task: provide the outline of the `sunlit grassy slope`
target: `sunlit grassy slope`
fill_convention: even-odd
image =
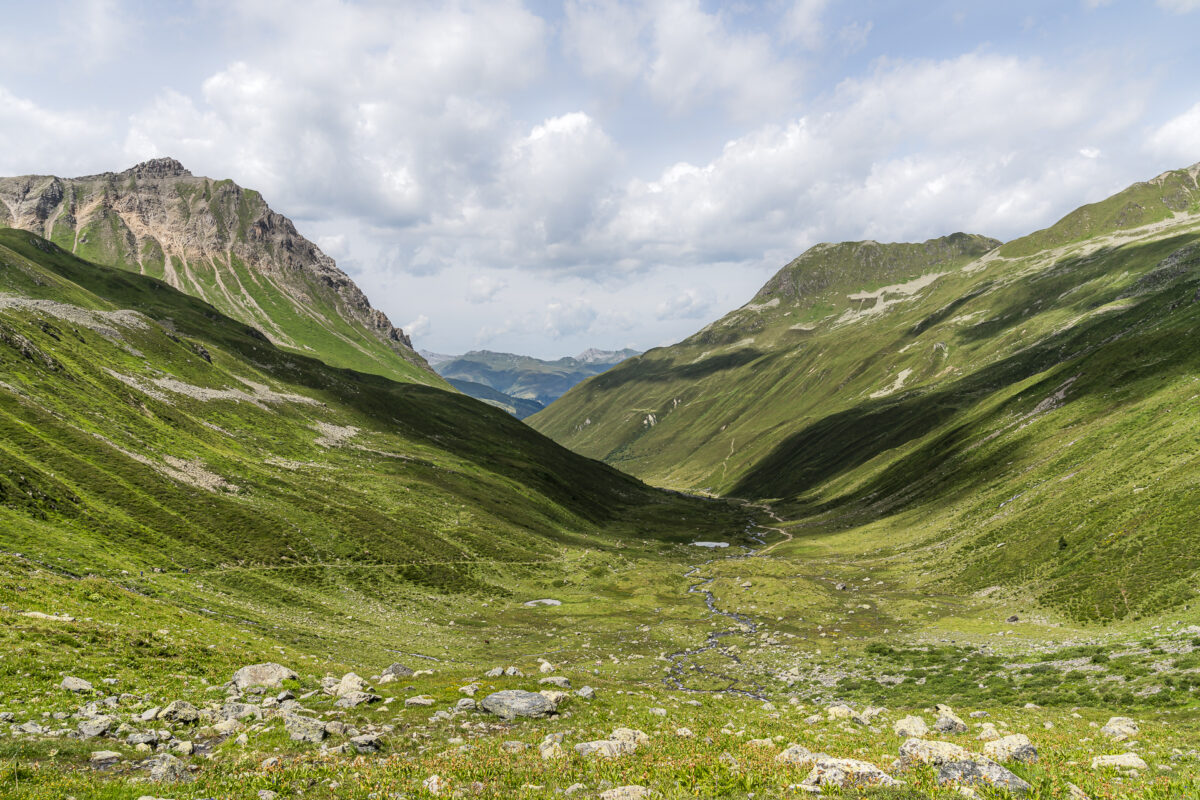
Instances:
[[[529,422],[562,443],[660,485],[779,501],[779,508],[822,531],[843,530],[886,547],[929,548],[929,565],[967,591],[1021,584],[1076,617],[1105,619],[1190,603],[1200,563],[1198,543],[1200,358],[1195,332],[1200,322],[1200,195],[1196,167],[1164,175],[1075,212],[1051,228],[1000,247],[994,240],[960,234],[916,245],[820,244],[786,267],[750,302],[676,346],[653,350],[579,386]]]
[[[204,573],[211,588],[267,606],[316,609],[350,591],[379,603],[420,586],[441,593],[507,594],[508,572],[543,569],[567,547],[615,545],[634,535],[666,540],[692,535],[679,517],[733,519],[716,505],[653,490],[605,465],[573,454],[496,409],[455,393],[332,367],[272,346],[257,331],[149,277],[84,262],[31,233],[0,229],[0,550],[24,554],[64,574],[138,577],[154,571]],[[344,626],[356,625],[354,611],[338,606]]]

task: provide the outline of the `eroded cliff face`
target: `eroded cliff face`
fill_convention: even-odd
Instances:
[[[259,193],[228,181],[195,176],[172,158],[158,158],[119,172],[65,179],[52,176],[0,177],[0,224],[32,231],[87,259],[154,276],[263,331],[276,344],[314,354],[333,364],[409,378],[438,380],[412,348],[409,338],[370,302],[349,276],[315,245],[300,234],[289,219],[271,210]]]

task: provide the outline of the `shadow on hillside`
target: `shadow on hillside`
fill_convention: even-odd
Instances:
[[[1182,345],[1179,332],[1159,323],[1184,302],[1190,309],[1197,276],[1189,281],[1166,284],[1128,309],[1091,318],[1047,338],[1037,344],[968,375],[939,390],[916,391],[900,396],[868,401],[826,417],[788,437],[744,475],[728,494],[749,499],[793,498],[861,466],[885,452],[923,438],[997,392],[1064,364],[1075,362],[1070,372],[1081,374],[1064,402],[1149,378],[1159,379],[1170,370],[1194,369],[1199,354]],[[837,498],[805,511],[817,512],[852,501],[900,492],[947,465],[948,461],[982,438],[978,419],[958,425],[881,472],[849,496]],[[1178,238],[1125,249],[1095,267],[1097,272],[1122,269],[1130,260],[1160,259],[1194,237]],[[1026,414],[1070,377],[1063,369],[1005,401],[1002,410],[1010,415]],[[1087,304],[1090,308],[1117,299],[1121,291],[1112,288]],[[1024,290],[1012,300],[1014,307],[1026,302]],[[1091,278],[1075,274],[1070,284]],[[1166,353],[1176,354],[1169,362],[1161,360]]]
[[[765,355],[764,351],[753,348],[743,348],[730,353],[713,356],[698,362],[676,366],[672,361],[635,359],[597,376],[587,384],[590,391],[602,390],[607,391],[632,382],[649,382],[656,383],[679,379],[697,380],[722,371],[743,366],[753,362]]]

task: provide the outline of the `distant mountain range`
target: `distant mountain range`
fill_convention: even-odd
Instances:
[[[461,392],[501,408],[522,419],[537,412],[557,399],[579,382],[606,371],[621,362],[639,354],[634,350],[609,351],[589,349],[574,357],[566,357],[551,361],[521,355],[480,350],[456,356],[424,351],[419,352],[435,371]]]

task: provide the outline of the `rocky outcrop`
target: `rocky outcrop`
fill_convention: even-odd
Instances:
[[[327,255],[298,232],[291,220],[273,211],[258,193],[229,181],[195,176],[173,158],[157,158],[122,171],[65,179],[53,176],[23,176],[0,179],[0,222],[36,233],[85,258],[157,277],[186,293],[203,298],[224,313],[257,328],[279,345],[305,350],[310,339],[296,324],[320,326],[333,337],[357,329],[409,364],[430,370],[413,349],[409,337],[371,304],[353,280]],[[276,314],[271,307],[292,305],[292,313]]]

